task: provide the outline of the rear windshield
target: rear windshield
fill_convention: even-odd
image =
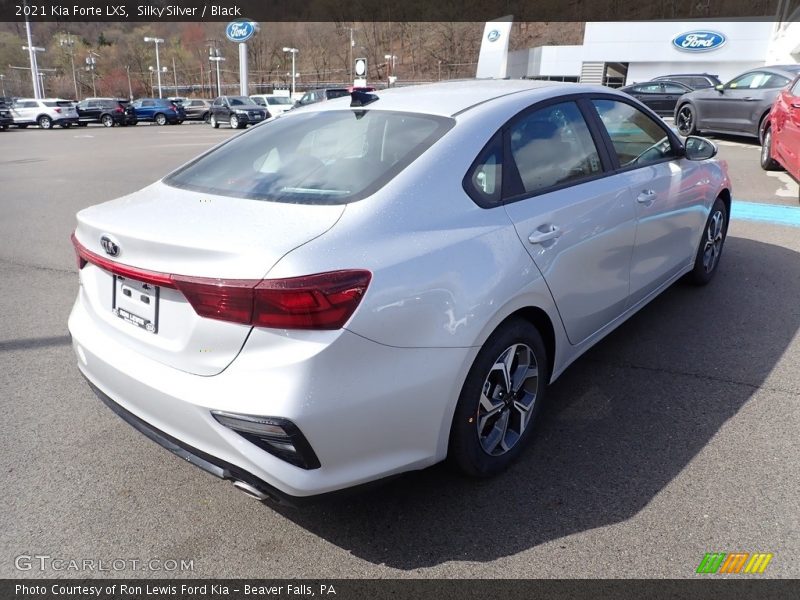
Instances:
[[[364,198],[378,190],[413,161],[454,125],[454,119],[437,116],[373,110],[339,110],[301,113],[267,122],[237,137],[168,176],[164,182],[170,186],[218,195],[279,202],[313,204],[343,204]]]
[[[326,95],[328,99],[332,99],[346,96],[350,94],[349,90],[343,89],[326,89]]]
[[[72,107],[73,103],[70,101],[44,101],[44,105],[48,107]]]
[[[229,97],[229,102],[231,106],[244,105],[252,105],[253,101],[247,97]]]

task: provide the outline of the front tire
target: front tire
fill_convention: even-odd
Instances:
[[[209,121],[212,127],[216,129],[219,128],[219,123],[216,118],[216,116],[212,114],[210,117],[210,121]]]
[[[167,121],[166,117],[163,113],[159,113],[155,115],[154,120],[155,122],[158,126],[162,126],[166,125]]]
[[[241,127],[240,123],[239,118],[235,115],[231,115],[229,119],[229,124],[232,129],[237,129]]]
[[[490,336],[476,358],[466,378],[454,415],[451,431],[448,458],[458,469],[471,476],[488,477],[503,471],[520,455],[531,438],[537,415],[543,402],[549,377],[549,371],[546,347],[536,327],[526,320],[515,318],[505,322]]]
[[[689,280],[696,285],[705,285],[710,282],[717,271],[727,233],[729,215],[725,204],[721,198],[716,198],[704,228],[702,237],[699,245],[693,270],[689,274]]]
[[[43,115],[38,118],[37,123],[41,129],[52,129],[52,119],[45,115]]]
[[[686,136],[692,135],[698,132],[696,125],[696,117],[695,112],[692,106],[688,104],[685,104],[680,107],[676,116],[675,123],[681,135]]]
[[[767,126],[764,132],[761,152],[760,163],[763,170],[768,171],[775,171],[782,170],[781,166],[777,161],[772,158],[771,151],[771,146],[772,136],[771,127]]]

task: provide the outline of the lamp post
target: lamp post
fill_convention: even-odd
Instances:
[[[0,74],[0,85],[2,88],[2,97],[5,97],[6,94],[5,93],[4,80],[6,76],[4,74]]]
[[[225,60],[225,58],[219,55],[219,49],[215,47],[211,47],[209,50],[209,60],[216,63],[217,90],[217,96],[222,96],[222,89],[220,77],[220,69],[219,62]]]
[[[142,39],[146,42],[152,42],[155,44],[156,60],[156,67],[158,87],[159,98],[162,98],[161,71],[158,46],[160,43],[164,43],[164,39],[160,38],[152,37],[145,37]]]
[[[93,97],[96,97],[95,74],[96,57],[100,57],[98,54],[90,50],[88,55],[85,61],[87,66],[86,65],[86,70],[91,72],[92,82],[92,87]]]
[[[383,56],[387,61],[387,87],[390,87],[394,80],[393,81],[392,73],[394,69],[397,56],[392,54],[388,54]],[[396,76],[394,79],[396,80]]]
[[[292,59],[292,71],[291,92],[291,96],[294,97],[295,93],[296,68],[295,57],[299,51],[297,48],[283,47],[283,53],[291,53]]]
[[[167,71],[167,67],[161,67],[161,69],[155,68],[153,66],[149,66],[148,68],[150,72],[151,76],[151,94],[152,92],[152,72],[156,72],[158,77],[159,83],[159,92],[160,90],[160,74],[162,73],[166,73]],[[158,96],[161,97],[161,95]]]
[[[355,40],[353,34],[356,29],[353,27],[349,27],[350,38],[349,57],[348,70],[350,82],[354,80],[353,67],[353,49],[355,45]]]

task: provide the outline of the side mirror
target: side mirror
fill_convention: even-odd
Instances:
[[[724,93],[724,86],[723,84],[719,84],[714,87],[714,89],[717,91],[721,93]]]
[[[690,136],[686,138],[684,146],[685,150],[685,155],[688,160],[698,161],[712,158],[716,155],[718,150],[717,146],[707,139],[699,136]]]

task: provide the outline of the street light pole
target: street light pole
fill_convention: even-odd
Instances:
[[[126,65],[126,71],[129,89],[129,98],[132,102],[133,99],[132,88],[130,76],[130,67]]]
[[[94,52],[90,50],[89,55],[86,59],[86,63],[87,65],[86,69],[91,71],[92,83],[93,96],[96,97],[95,74],[95,69],[96,61],[95,57],[99,57],[99,55]]]
[[[30,63],[33,89],[35,99],[40,99],[42,96],[39,88],[38,75],[38,69],[35,52],[38,50],[33,45],[30,24],[27,14],[28,12],[27,2],[26,1],[22,4],[24,5],[27,42],[27,46],[23,46],[23,50],[28,50]]]
[[[393,83],[392,77],[392,73],[394,69],[395,65],[396,55],[388,54],[383,56],[387,61],[387,87],[391,87],[392,81]]]
[[[69,52],[71,61],[72,74],[75,94],[75,99],[78,100],[79,96],[75,69],[74,58],[74,41],[71,35],[68,31],[67,34],[67,38],[59,40],[62,47],[66,46],[69,48]]]
[[[281,50],[286,53],[291,53],[292,59],[292,70],[291,93],[292,98],[295,94],[296,76],[296,69],[295,56],[300,51],[296,48],[285,47]]]
[[[164,39],[160,38],[152,37],[145,37],[142,39],[146,42],[152,42],[155,44],[156,58],[156,63],[157,77],[159,98],[162,98],[161,71],[159,55],[159,49],[158,47],[159,43],[164,43]]]
[[[220,67],[219,65],[220,61],[224,61],[226,58],[219,56],[219,50],[215,47],[209,48],[210,53],[209,60],[215,62],[216,64],[217,90],[217,96],[222,96],[222,90],[220,76]]]

